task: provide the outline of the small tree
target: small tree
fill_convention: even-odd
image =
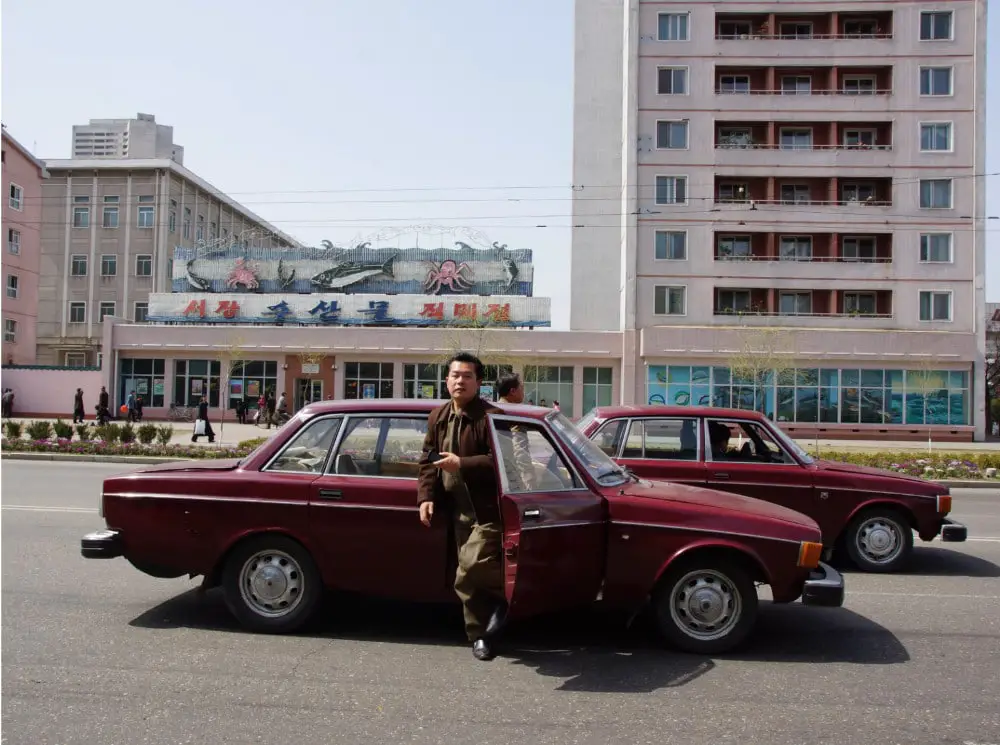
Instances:
[[[484,318],[463,319],[452,326],[446,328],[442,345],[443,351],[435,362],[443,365],[457,352],[468,352],[477,356],[487,368],[486,384],[491,384],[500,374],[522,368],[541,365],[541,361],[537,358],[527,356],[517,351],[516,338],[509,327]]]
[[[948,388],[947,377],[948,373],[936,369],[932,358],[924,357],[916,367],[907,371],[906,390],[921,394],[922,410],[922,420],[927,428],[928,438],[928,452],[932,452],[933,448],[931,423],[929,414],[931,406],[929,400],[933,395]],[[946,408],[951,405],[946,396],[945,403]]]
[[[996,400],[1000,398],[1000,329],[991,314],[985,320],[985,332],[986,336],[984,390],[986,413],[986,420],[987,435],[992,431],[992,423],[1000,418],[1000,408],[993,405]]]
[[[242,372],[246,361],[245,342],[242,337],[230,337],[218,353],[218,358],[220,362],[220,386],[219,397],[220,423],[219,438],[222,442],[224,429],[224,418],[229,406],[230,396],[230,382],[236,372]]]
[[[757,410],[766,415],[764,391],[778,378],[794,368],[794,355],[792,351],[791,335],[787,330],[768,327],[740,329],[740,348],[728,358],[728,362],[733,378],[732,383],[734,387],[750,387],[754,404],[749,407]],[[733,404],[734,408],[744,408],[741,395],[739,400]]]

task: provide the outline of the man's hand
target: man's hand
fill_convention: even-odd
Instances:
[[[419,515],[421,523],[425,526],[430,528],[431,521],[433,516],[434,508],[433,502],[429,501],[426,501],[419,504]]]
[[[433,465],[441,469],[450,473],[454,473],[459,470],[460,460],[457,455],[447,452],[440,452],[441,459],[434,462]]]

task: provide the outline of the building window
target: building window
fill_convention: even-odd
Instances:
[[[139,277],[148,277],[152,275],[152,255],[136,255],[136,265],[135,274]]]
[[[229,407],[233,408],[240,399],[245,399],[251,408],[257,408],[259,397],[264,393],[280,393],[277,389],[278,362],[274,361],[248,361],[240,365],[235,366],[229,378]]]
[[[718,311],[723,314],[746,312],[751,310],[751,296],[749,290],[717,290],[716,299]]]
[[[689,41],[689,13],[660,13],[658,16],[658,41]]]
[[[654,315],[686,315],[686,288],[683,286],[654,286]]]
[[[86,322],[86,302],[82,301],[74,301],[69,303],[69,323],[81,324]]]
[[[920,147],[921,151],[949,151],[952,149],[951,140],[951,123],[921,123],[920,128]]]
[[[407,364],[403,365],[404,377],[403,398],[428,399],[447,399],[448,395],[445,380],[448,373],[446,365],[430,363],[431,364]]]
[[[948,291],[919,291],[919,320],[931,322],[936,321],[952,321],[952,293]]]
[[[8,252],[15,255],[20,255],[21,235],[19,231],[9,227],[7,232],[8,238]]]
[[[176,200],[170,199],[170,208],[168,214],[168,229],[170,233],[176,232],[177,204]]]
[[[655,259],[660,260],[675,260],[679,261],[687,259],[686,240],[687,236],[686,232],[680,231],[671,231],[657,230],[655,233]]]
[[[12,319],[4,319],[4,343],[16,343],[17,325],[17,321]]]
[[[876,143],[876,130],[863,129],[845,129],[843,135],[843,146],[850,149],[864,149],[874,147]]]
[[[780,201],[785,204],[807,204],[811,202],[811,190],[809,184],[782,184],[780,187]]]
[[[716,257],[721,260],[740,259],[746,259],[750,257],[752,252],[751,245],[751,237],[748,235],[727,235],[717,237],[716,250]]]
[[[117,255],[102,255],[101,260],[101,276],[117,276]]]
[[[952,205],[952,179],[922,179],[919,184],[920,190],[920,209],[950,209]]]
[[[205,232],[204,227],[205,220],[204,216],[199,214],[197,217],[196,232],[196,240],[199,241],[205,240],[204,239]]]
[[[583,379],[583,388],[582,415],[587,413],[597,406],[608,406],[612,405],[613,389],[613,371],[611,367],[584,367],[582,371]]]
[[[851,38],[875,38],[879,31],[878,22],[872,19],[852,19],[843,21],[842,28],[843,37]]]
[[[780,132],[780,149],[784,150],[795,149],[813,149],[813,133],[812,129],[804,128],[802,129],[782,129]]]
[[[844,76],[841,91],[844,95],[874,95],[877,91],[875,78],[870,76]]]
[[[920,95],[925,96],[947,96],[952,94],[952,68],[948,67],[920,67]]]
[[[741,75],[724,75],[719,78],[718,94],[750,94],[750,80],[749,76]]]
[[[154,227],[155,217],[155,208],[152,206],[138,206],[137,223],[137,227],[145,229]]]
[[[850,315],[875,315],[877,306],[875,293],[864,293],[848,292],[844,294],[844,313]]]
[[[679,67],[662,67],[658,69],[658,80],[657,93],[661,95],[682,95],[687,93],[687,68]]]
[[[573,418],[573,392],[574,368],[570,366],[526,366],[524,370],[524,377],[525,403],[552,407],[557,401],[561,411],[568,418]]]
[[[874,185],[869,183],[844,183],[841,188],[841,202],[848,204],[868,203],[876,201],[876,190]]]
[[[191,230],[191,209],[186,207],[185,207],[183,212],[184,216],[182,228],[182,235],[184,239],[189,239]]]
[[[811,95],[811,76],[783,76],[781,80],[781,93],[784,95]]]
[[[102,221],[102,227],[108,229],[115,229],[119,227],[119,208],[116,206],[106,206],[103,208]]]
[[[781,236],[779,247],[780,260],[785,261],[812,261],[812,238],[809,236]]]
[[[23,207],[23,188],[16,184],[11,183],[9,189],[9,205],[13,210],[22,211]]]
[[[657,176],[655,182],[655,200],[656,204],[679,204],[683,205],[687,203],[687,177],[683,176]]]
[[[18,299],[19,281],[18,275],[12,274],[8,274],[6,280],[6,297],[13,299]]]
[[[65,355],[65,367],[80,368],[87,366],[87,356],[85,352],[67,352]]]
[[[953,15],[951,11],[923,11],[920,15],[920,40],[924,41],[929,40],[952,40],[952,17]]]
[[[221,362],[217,360],[176,360],[175,367],[174,402],[180,406],[197,406],[200,402],[202,396],[206,396],[210,407],[217,407],[219,403],[219,391]]]
[[[813,28],[812,23],[788,22],[780,23],[779,32],[780,38],[785,39],[809,39],[813,37]]]
[[[722,39],[729,39],[731,40],[743,38],[749,38],[752,32],[752,28],[750,22],[730,21],[723,21],[718,24],[717,38]]]
[[[89,222],[90,208],[78,206],[73,208],[72,224],[73,228],[85,228],[89,227]]]
[[[719,129],[717,149],[751,149],[753,146],[753,139],[751,130],[746,128],[735,128],[725,127]]]
[[[844,237],[842,241],[841,252],[841,256],[844,261],[873,261],[876,257],[876,243],[874,238],[870,237],[858,237]]]
[[[945,233],[943,234],[921,234],[920,239],[920,261],[930,263],[950,263],[952,260],[952,238],[951,234]]]
[[[164,407],[165,359],[141,359],[122,357],[120,361],[118,400],[124,402],[132,391],[143,398],[145,406]]]
[[[688,122],[684,121],[657,121],[656,147],[659,149],[687,149],[688,145]]]
[[[73,255],[71,258],[71,268],[70,272],[71,276],[75,276],[79,277],[86,276],[88,272],[88,257],[85,255]]]
[[[808,315],[812,314],[812,292],[781,292],[779,295],[779,313],[782,315]]]
[[[114,316],[116,311],[116,301],[101,301],[99,305],[99,322],[103,322],[104,318],[110,316]]]
[[[393,386],[394,363],[364,362],[347,362],[345,366],[345,399],[363,399],[390,398],[394,397]]]
[[[148,317],[148,302],[134,302],[134,321],[138,323],[146,322]]]

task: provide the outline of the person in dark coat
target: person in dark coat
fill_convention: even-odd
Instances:
[[[75,395],[74,404],[73,423],[84,423],[85,419],[85,413],[84,396],[82,388],[78,388]]]
[[[205,420],[205,429],[204,436],[207,436],[210,443],[214,443],[215,439],[215,434],[209,421],[208,415],[209,405],[206,397],[202,395],[198,408],[198,419]],[[192,434],[192,442],[197,442],[200,435]]]

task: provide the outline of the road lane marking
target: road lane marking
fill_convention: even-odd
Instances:
[[[13,505],[12,505],[2,504],[0,507],[5,510],[48,512],[78,513],[95,514],[99,511],[95,508],[54,506]]]
[[[854,590],[847,588],[845,591],[847,599],[851,596],[901,597],[926,598],[959,599],[971,599],[1000,600],[1000,595],[968,594],[923,593],[903,592],[882,592]]]

